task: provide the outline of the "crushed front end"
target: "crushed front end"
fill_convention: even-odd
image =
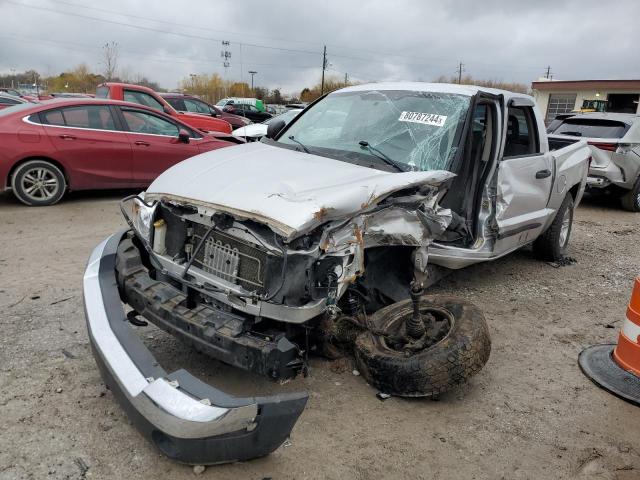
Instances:
[[[90,343],[103,379],[141,433],[165,455],[183,463],[204,465],[247,460],[268,454],[280,446],[289,435],[307,401],[307,394],[288,394],[265,397],[236,398],[229,395],[201,381],[182,369],[169,374],[164,370],[130,327],[123,307],[120,268],[131,273],[134,263],[123,258],[122,254],[132,237],[124,231],[111,236],[95,248],[89,260],[83,279],[84,304]],[[178,299],[168,290],[154,289],[154,301],[163,305]],[[148,282],[145,288],[153,288]]]

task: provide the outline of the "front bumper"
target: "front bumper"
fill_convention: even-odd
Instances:
[[[201,381],[183,369],[167,374],[129,326],[120,298],[115,277],[115,262],[116,252],[124,231],[111,236],[96,247],[90,257],[83,279],[84,304],[89,337],[93,353],[104,380],[141,433],[167,456],[183,463],[204,465],[247,460],[268,454],[280,446],[289,435],[307,401],[307,394],[286,394],[267,397],[235,398]]]

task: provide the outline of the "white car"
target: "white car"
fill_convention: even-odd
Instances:
[[[635,114],[594,112],[580,114],[565,118],[555,126],[550,137],[557,143],[571,144],[580,140],[586,140],[591,148],[592,156],[587,184],[590,189],[607,190],[620,196],[622,207],[629,211],[640,212],[640,115]]]
[[[285,122],[285,126],[289,124],[302,110],[300,109],[292,109],[280,115],[274,117],[261,123],[254,123],[237,129],[232,132],[234,136],[243,138],[249,141],[257,141],[267,134],[269,124],[281,120]]]

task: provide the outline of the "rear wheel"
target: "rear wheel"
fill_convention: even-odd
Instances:
[[[423,339],[415,341],[406,335],[405,328],[406,322],[413,314],[412,299],[398,302],[377,311],[370,319],[370,329],[359,334],[355,341],[356,360],[359,370],[370,383],[382,392],[398,396],[417,397],[437,396],[465,382],[482,368],[489,358],[491,346],[487,324],[480,310],[472,304],[459,298],[441,295],[420,297],[419,307],[427,332]]]
[[[640,212],[640,177],[638,177],[632,189],[624,194],[621,198],[621,204],[624,209],[628,211],[636,212]]]
[[[563,201],[552,223],[543,234],[538,237],[533,243],[533,251],[535,256],[541,260],[555,262],[561,260],[564,256],[566,252],[572,227],[574,211],[574,204],[572,195],[568,194]]]
[[[59,168],[47,161],[41,160],[30,160],[20,165],[13,174],[11,181],[11,185],[15,196],[23,203],[30,206],[46,206],[55,204],[61,199],[65,192],[66,188],[66,182],[64,176]]]

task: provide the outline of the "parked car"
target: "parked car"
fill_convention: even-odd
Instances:
[[[161,96],[174,108],[180,112],[188,112],[206,115],[224,120],[231,124],[232,128],[235,129],[251,124],[251,121],[247,118],[229,113],[194,96],[180,93],[162,93]]]
[[[262,112],[265,112],[265,106],[263,101],[259,99],[255,98],[241,97],[231,97],[227,98],[224,98],[218,101],[215,105],[224,110],[224,106],[238,104],[243,104],[252,105]]]
[[[121,206],[133,230],[114,234],[93,250],[85,276],[85,302],[91,343],[105,379],[134,418],[146,417],[139,427],[153,441],[171,434],[172,444],[162,452],[183,462],[217,463],[270,453],[285,438],[304,406],[304,397],[235,400],[181,371],[180,375],[150,370],[155,360],[131,330],[124,331],[122,302],[132,308],[131,318],[141,316],[223,362],[276,379],[288,379],[306,369],[309,351],[335,357],[343,346],[355,350],[358,369],[371,384],[385,393],[408,396],[435,396],[463,382],[486,364],[491,344],[482,313],[466,300],[441,295],[423,296],[424,290],[444,271],[493,260],[532,242],[535,255],[545,260],[560,260],[568,245],[574,210],[584,193],[590,149],[581,141],[557,150],[548,144],[542,117],[530,96],[480,87],[421,83],[382,83],[350,87],[330,93],[286,126],[282,119],[269,125],[267,139],[189,159],[159,176],[143,194],[125,199]],[[180,423],[197,417],[216,435],[188,430]],[[283,407],[278,422],[268,423],[268,407],[277,404]],[[143,401],[130,392],[153,392],[153,401]],[[93,334],[111,327],[120,337]],[[170,380],[180,385],[180,390],[164,386]],[[145,358],[144,364],[130,362],[128,358]],[[233,428],[223,422],[233,413]],[[243,416],[238,405],[251,409]]]
[[[24,98],[13,96],[15,95],[0,92],[0,109],[4,109],[12,106],[30,102]]]
[[[189,157],[233,144],[202,133],[177,119],[155,110],[135,104],[103,99],[79,98],[75,99],[56,99],[37,104],[26,103],[0,111],[0,191],[10,189],[21,202],[33,206],[53,205],[69,190],[124,188],[139,188],[147,186],[164,170]]]
[[[262,122],[271,118],[273,118],[271,114],[258,110],[255,106],[247,104],[228,104],[222,109],[226,112],[231,113],[245,117],[249,119],[254,122]]]
[[[0,93],[2,93],[17,97],[22,97],[25,96],[18,91],[18,90],[11,88],[4,87],[0,87]]]
[[[182,121],[192,127],[204,132],[221,132],[227,134],[231,134],[232,128],[230,124],[222,119],[209,117],[198,114],[190,113],[183,113],[179,112],[174,108],[156,92],[149,88],[137,85],[109,82],[98,86],[96,92],[96,97],[137,103],[162,112]]]
[[[295,110],[290,110],[280,115],[276,116],[261,123],[253,123],[247,126],[234,130],[233,135],[244,139],[247,141],[255,141],[259,140],[267,134],[269,124],[281,120],[285,122],[285,125],[289,124],[302,110],[293,109]]]
[[[590,164],[587,186],[591,189],[608,190],[620,196],[622,207],[629,211],[640,212],[640,115],[634,114],[592,112],[566,117],[553,126],[551,138],[558,144],[569,144],[579,141],[587,141],[592,151],[592,160]]]

